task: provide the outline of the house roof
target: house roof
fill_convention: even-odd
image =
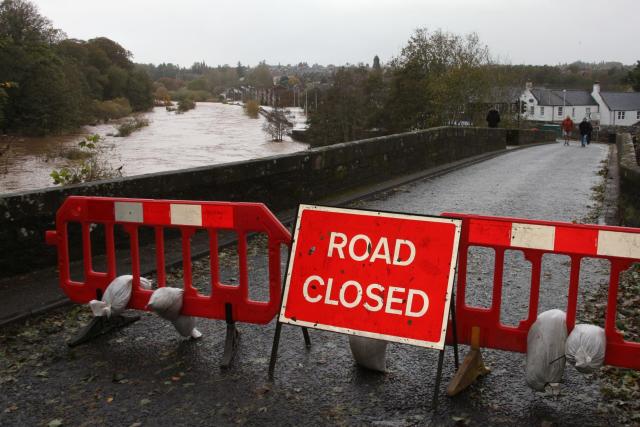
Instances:
[[[598,105],[589,92],[584,90],[566,90],[566,93],[561,90],[537,88],[534,88],[530,90],[540,106],[578,106],[591,105],[596,106]]]
[[[599,92],[602,98],[611,111],[634,111],[632,110],[640,111],[640,92]]]

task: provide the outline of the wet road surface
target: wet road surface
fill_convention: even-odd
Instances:
[[[523,354],[484,350],[483,355],[492,372],[454,399],[446,397],[443,390],[453,374],[452,350],[447,351],[438,415],[430,410],[438,352],[409,346],[390,344],[387,359],[388,374],[366,372],[354,366],[346,336],[311,330],[312,348],[306,351],[300,329],[284,324],[274,384],[267,382],[267,369],[275,323],[263,326],[240,324],[241,338],[238,356],[229,371],[218,368],[224,342],[224,321],[198,320],[204,338],[198,341],[182,340],[169,323],[147,313],[134,325],[71,350],[63,344],[88,317],[87,307],[77,307],[42,316],[22,325],[14,325],[0,330],[0,425],[44,425],[61,422],[65,425],[333,425],[403,426],[408,425],[600,425],[611,423],[595,377],[578,374],[573,367],[567,366],[559,394],[531,391],[524,382],[525,359]],[[596,144],[584,149],[556,144],[519,150],[437,178],[412,183],[352,204],[372,209],[433,214],[449,211],[568,221],[589,218],[596,208],[591,189],[603,180],[597,173],[608,153],[608,146]],[[517,251],[506,258],[504,324],[523,318],[528,298],[528,266]],[[565,307],[568,278],[568,260],[551,258],[543,264],[541,310]],[[489,275],[492,269],[492,254],[479,251],[469,261],[469,281],[478,282],[467,302],[487,306],[490,302]],[[586,261],[581,278],[581,299],[607,280],[607,265]],[[266,261],[260,250],[264,243],[259,238],[250,242],[250,271],[252,279],[266,277]],[[228,283],[237,280],[237,261],[233,248],[221,252],[221,280]],[[194,263],[195,284],[204,289],[208,281],[207,258]],[[181,287],[180,270],[170,276],[170,284]],[[265,298],[263,282],[254,295]]]

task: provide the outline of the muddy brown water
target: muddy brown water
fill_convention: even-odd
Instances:
[[[9,151],[0,157],[0,194],[55,186],[49,174],[52,170],[68,165],[73,162],[59,155],[64,150],[75,147],[84,135],[99,134],[105,138],[101,143],[105,148],[100,156],[114,168],[122,167],[122,174],[127,176],[232,162],[294,152],[306,149],[307,145],[289,140],[277,143],[273,142],[262,129],[264,118],[252,119],[247,117],[240,106],[215,103],[198,103],[197,108],[183,114],[170,113],[162,106],[141,115],[149,120],[150,124],[126,137],[121,138],[107,135],[116,133],[116,123],[88,126],[74,134],[41,138],[18,138],[0,137],[0,153],[9,143]]]

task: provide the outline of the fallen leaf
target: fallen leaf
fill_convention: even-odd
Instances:
[[[59,427],[63,425],[63,420],[61,419],[53,419],[48,423],[48,427]]]
[[[111,403],[114,399],[113,397],[109,397],[106,399],[107,403]]]

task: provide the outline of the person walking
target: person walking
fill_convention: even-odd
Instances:
[[[497,128],[498,124],[500,121],[500,115],[498,111],[495,107],[492,107],[489,111],[487,115],[486,120],[488,124],[488,127],[493,128]]]
[[[572,130],[573,132],[574,123],[569,116],[565,116],[567,117],[562,121],[561,126],[563,133],[564,140],[564,144],[565,146],[569,146],[569,141],[571,134]]]
[[[593,128],[593,127],[590,120],[588,120],[588,125],[587,141],[587,145],[589,145],[592,138]]]
[[[581,147],[586,147],[588,143],[589,135],[592,131],[592,125],[587,121],[586,116],[579,125],[579,129],[581,137]]]

